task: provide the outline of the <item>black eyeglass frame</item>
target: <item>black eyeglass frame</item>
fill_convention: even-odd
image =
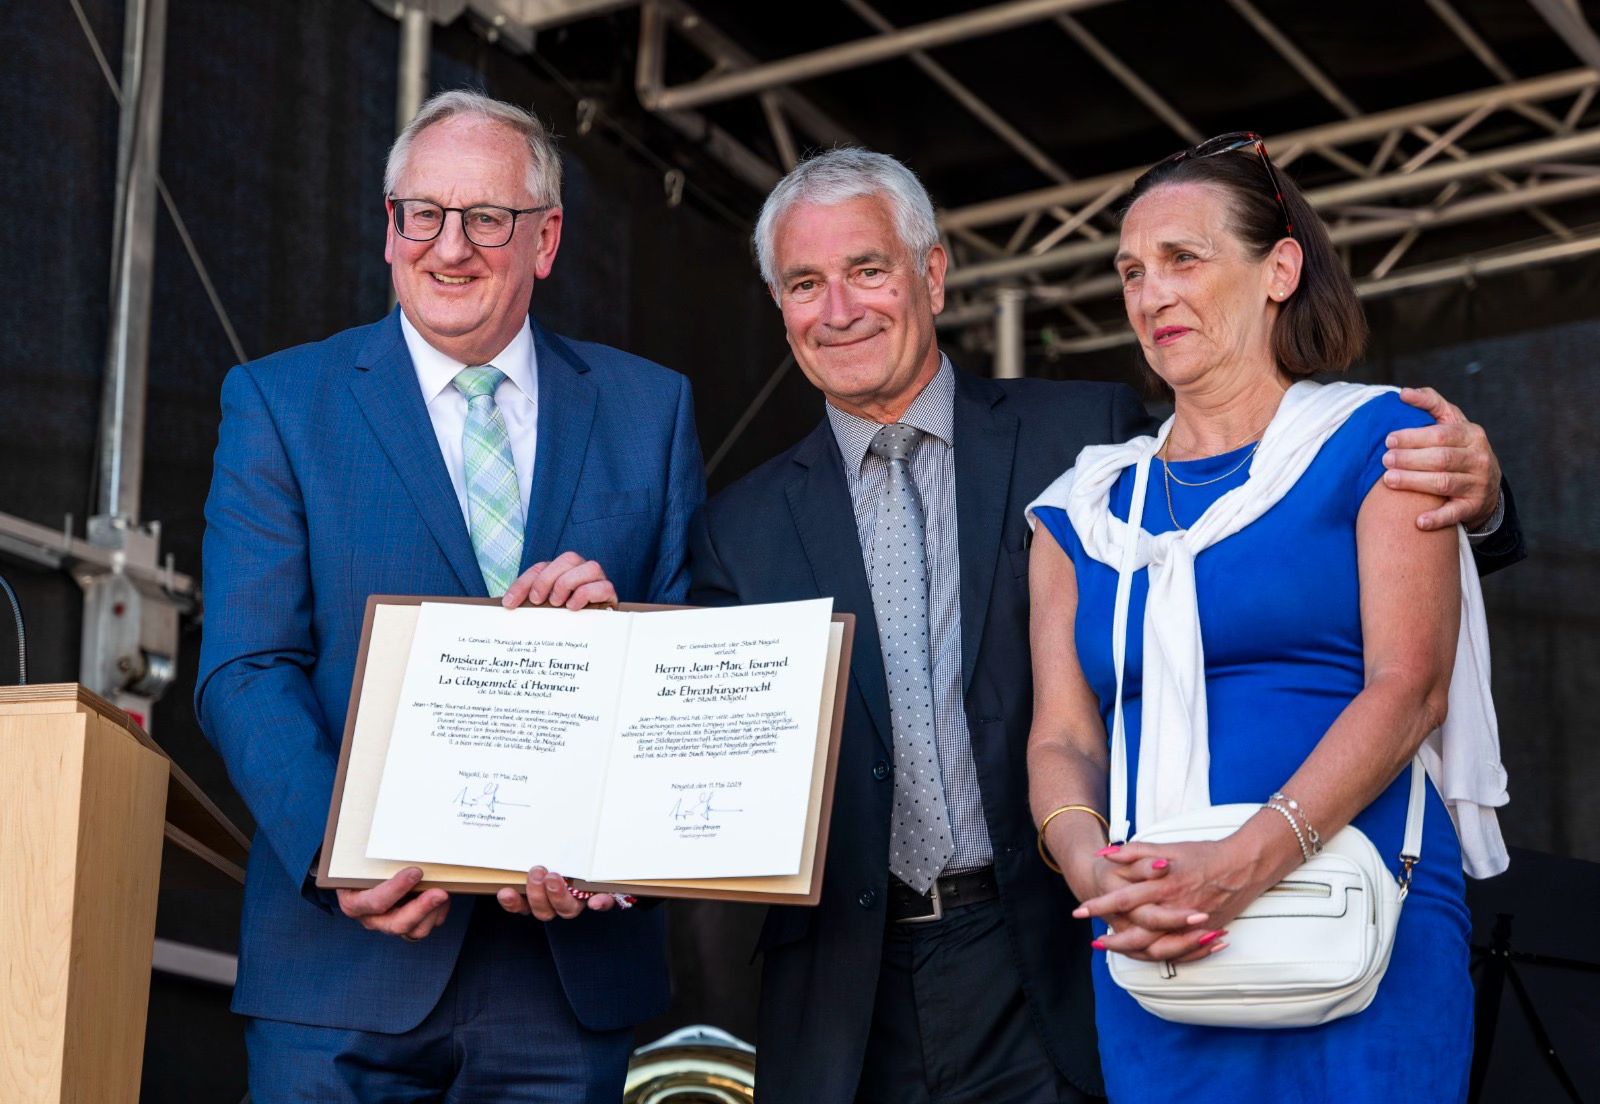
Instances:
[[[1282,217],[1286,236],[1294,237],[1293,222],[1287,207],[1278,175],[1269,156],[1262,136],[1253,131],[1238,131],[1218,135],[1172,155],[1159,162],[1157,167],[1179,163],[1186,160],[1204,158],[1252,147],[1258,156],[1267,176]]]
[[[459,215],[463,233],[472,244],[481,248],[503,248],[513,240],[518,216],[552,210],[554,205],[545,205],[524,209],[516,209],[494,204],[479,204],[466,208],[447,207],[421,197],[400,198],[392,195],[387,197],[391,207],[391,216],[397,234],[408,240],[420,242],[434,241],[442,233],[448,214],[453,212]],[[465,218],[468,211],[487,210],[509,213],[512,218],[511,228],[504,241],[492,244],[480,242],[472,235]],[[441,218],[438,228],[433,234],[426,237],[416,237],[403,230],[402,203],[424,203],[440,210]]]

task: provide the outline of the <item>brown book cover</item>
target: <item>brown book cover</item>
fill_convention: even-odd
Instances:
[[[498,606],[498,599],[449,598],[375,595],[368,599],[334,789],[316,882],[322,888],[365,888],[379,883],[406,866],[420,866],[425,874],[418,888],[437,886],[455,892],[492,894],[502,886],[523,887],[526,871],[367,858],[366,845],[417,616],[424,602]],[[623,883],[570,880],[575,888],[637,894],[644,896],[716,899],[757,903],[816,904],[820,897],[837,760],[850,668],[855,616],[836,613],[831,618],[830,644],[819,717],[800,871],[793,875],[636,881]],[[690,607],[622,603],[616,609],[644,613]]]

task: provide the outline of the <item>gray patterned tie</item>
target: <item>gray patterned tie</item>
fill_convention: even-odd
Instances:
[[[936,747],[928,633],[928,585],[923,512],[908,464],[923,431],[898,423],[881,428],[870,445],[870,452],[887,460],[888,474],[876,514],[873,545],[872,597],[889,689],[894,752],[895,777],[889,871],[918,892],[926,893],[954,852]]]

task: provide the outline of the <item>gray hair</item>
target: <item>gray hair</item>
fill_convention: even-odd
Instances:
[[[899,239],[910,252],[919,275],[925,275],[929,251],[940,241],[929,194],[912,171],[892,156],[859,148],[837,148],[816,155],[798,165],[777,184],[764,203],[754,231],[754,243],[762,278],[769,288],[777,286],[774,237],[778,220],[798,203],[812,203],[830,207],[861,197],[881,195],[889,202]]]
[[[560,205],[561,161],[552,136],[537,116],[522,108],[468,89],[456,89],[438,93],[427,100],[398,136],[389,152],[384,177],[385,194],[392,196],[405,166],[412,142],[425,129],[452,117],[462,115],[503,125],[525,139],[528,149],[527,189],[536,205],[556,207]]]

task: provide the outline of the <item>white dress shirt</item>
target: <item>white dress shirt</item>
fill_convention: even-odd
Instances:
[[[464,519],[468,517],[467,495],[463,453],[463,439],[467,409],[466,399],[451,383],[466,365],[438,351],[419,333],[402,311],[401,326],[424,400]],[[536,449],[537,423],[537,364],[530,324],[526,319],[515,337],[498,355],[487,361],[507,376],[493,395],[508,432],[524,518],[527,518]]]

